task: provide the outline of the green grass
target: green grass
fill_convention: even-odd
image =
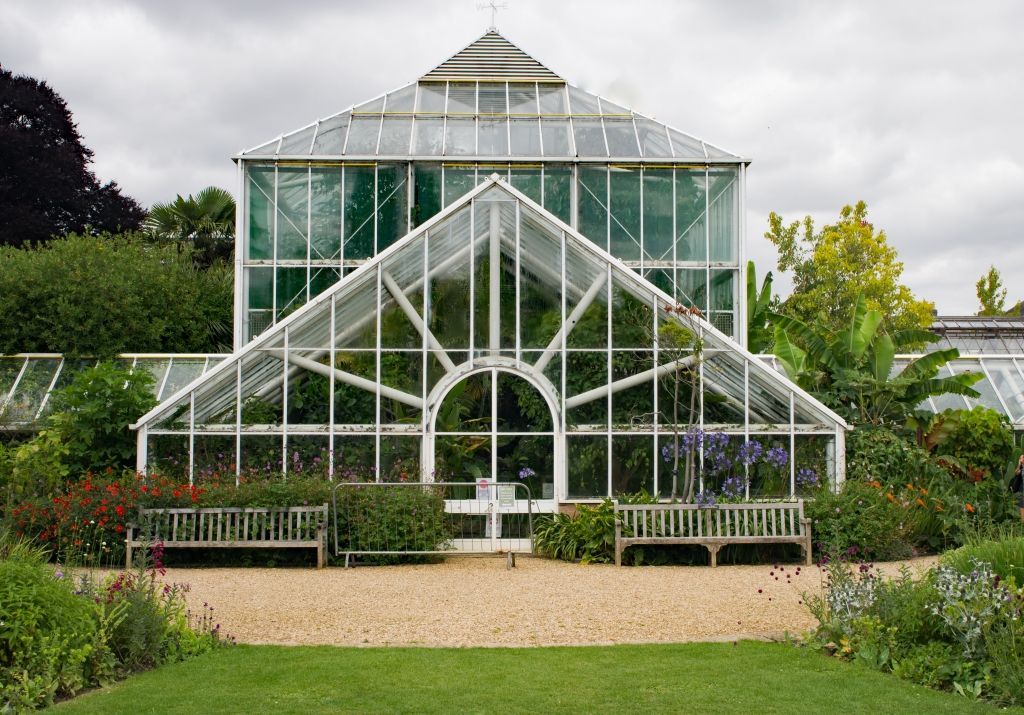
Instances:
[[[996,709],[953,695],[931,691],[867,669],[784,644],[745,641],[740,643],[515,649],[462,649],[239,646],[135,676],[110,688],[89,693],[57,706],[62,713],[204,713],[439,712],[606,712],[785,713],[993,713]]]

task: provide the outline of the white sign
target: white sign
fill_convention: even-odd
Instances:
[[[499,508],[513,508],[515,505],[515,484],[499,484],[497,487],[497,496]]]
[[[488,500],[491,498],[490,493],[490,482],[486,479],[481,479],[477,481],[476,498],[479,500]]]

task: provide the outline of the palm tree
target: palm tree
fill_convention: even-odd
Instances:
[[[211,186],[201,190],[195,195],[184,198],[179,194],[172,203],[158,203],[153,205],[144,224],[145,231],[155,240],[176,242],[180,246],[190,246],[197,266],[205,268],[220,260],[229,261],[233,252],[236,205],[233,197],[227,190]]]
[[[843,330],[833,333],[814,328],[793,317],[777,314],[771,316],[775,329],[774,351],[790,378],[855,423],[902,423],[918,404],[928,397],[949,393],[977,397],[981,395],[970,386],[984,377],[976,373],[962,373],[949,377],[937,377],[939,368],[960,356],[956,348],[935,351],[911,360],[898,374],[894,374],[895,355],[916,345],[936,342],[939,338],[930,332],[918,329],[905,330],[889,333],[882,329],[882,315],[878,310],[867,310],[864,296],[859,295],[849,325]]]

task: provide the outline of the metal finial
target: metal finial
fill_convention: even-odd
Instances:
[[[491,26],[487,29],[490,31],[497,31],[496,22],[496,16],[498,11],[508,7],[506,2],[498,2],[495,0],[489,0],[489,2],[481,2],[477,4],[477,10],[484,10],[489,9],[491,12]]]

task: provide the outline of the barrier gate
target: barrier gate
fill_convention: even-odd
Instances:
[[[338,483],[332,490],[334,552],[337,557],[344,555],[346,568],[352,557],[363,555],[439,555],[443,554],[478,555],[506,554],[509,566],[515,566],[515,553],[532,553],[534,501],[526,484],[481,479],[475,482],[380,482]]]

